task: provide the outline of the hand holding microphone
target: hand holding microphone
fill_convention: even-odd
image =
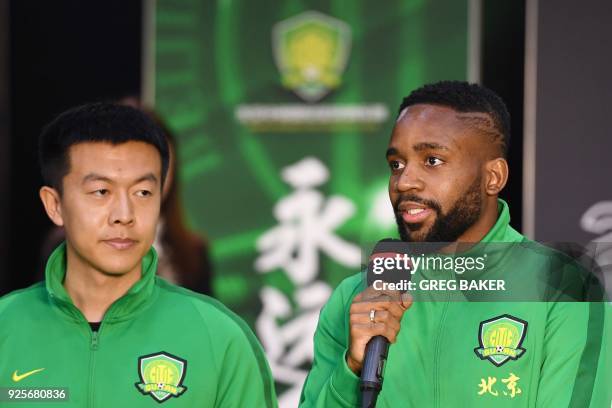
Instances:
[[[350,310],[350,346],[346,357],[349,368],[356,374],[361,376],[360,384],[362,404],[363,408],[371,408],[375,407],[378,395],[382,388],[384,365],[387,359],[389,343],[395,343],[403,315],[412,304],[412,299],[408,294],[389,290],[377,290],[371,285],[354,298]],[[393,258],[405,250],[400,241],[389,239],[385,239],[378,242],[373,250],[368,267],[368,285],[370,285],[372,268],[375,258]],[[400,271],[396,270],[388,272],[403,275],[407,274],[410,279],[410,271]]]
[[[380,335],[384,337],[391,343],[395,342],[400,329],[400,322],[404,313],[412,304],[412,300],[408,294],[402,294],[398,291],[381,291],[369,287],[355,297],[350,309],[350,343],[347,355],[347,364],[353,372],[359,375],[363,364],[366,346],[372,337]]]

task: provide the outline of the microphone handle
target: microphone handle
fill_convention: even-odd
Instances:
[[[371,408],[375,407],[377,397],[382,388],[384,364],[387,358],[389,345],[388,339],[383,336],[378,335],[370,339],[366,346],[364,361],[361,373],[360,387],[362,392],[362,407],[367,408]]]

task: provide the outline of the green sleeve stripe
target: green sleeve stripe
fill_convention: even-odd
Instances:
[[[587,337],[586,341],[577,372],[577,376],[580,377],[580,373],[584,374],[583,378],[577,378],[574,384],[571,401],[568,407],[581,407],[588,406],[584,398],[589,398],[588,403],[592,399],[597,375],[599,361],[604,333],[604,317],[606,304],[603,302],[591,302],[589,305],[589,318],[587,330]]]

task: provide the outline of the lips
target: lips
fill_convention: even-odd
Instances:
[[[433,211],[432,209],[421,204],[416,203],[412,202],[402,202],[399,207],[399,211],[405,223],[411,224],[420,223],[424,221]]]
[[[112,239],[104,240],[103,242],[113,248],[117,250],[125,250],[130,248],[134,246],[137,242],[137,241],[127,238],[114,238]]]

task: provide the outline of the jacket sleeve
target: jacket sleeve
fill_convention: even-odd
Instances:
[[[591,401],[591,408],[604,407],[609,407],[612,403],[612,327],[612,303],[608,302],[604,304],[604,331],[602,341],[601,353],[599,359],[593,394]]]
[[[348,346],[349,335],[348,318],[348,311],[352,298],[358,293],[359,285],[355,285],[355,279],[348,278],[334,292],[320,314],[319,321],[314,338],[314,362],[303,387],[300,402],[300,407],[319,407],[323,408],[346,407],[356,407],[359,403],[359,378],[348,368],[345,358]]]
[[[551,304],[548,315],[544,344],[544,355],[540,374],[536,407],[589,407],[595,388],[595,379],[604,373],[598,373],[598,364],[603,369],[599,363],[600,357],[605,348],[603,333],[605,302],[557,302]]]
[[[222,359],[222,367],[219,377],[215,407],[232,408],[245,407],[277,408],[277,402],[271,372],[262,348],[255,336],[247,325],[241,321],[236,321],[241,328],[236,330],[236,334],[223,354]]]

